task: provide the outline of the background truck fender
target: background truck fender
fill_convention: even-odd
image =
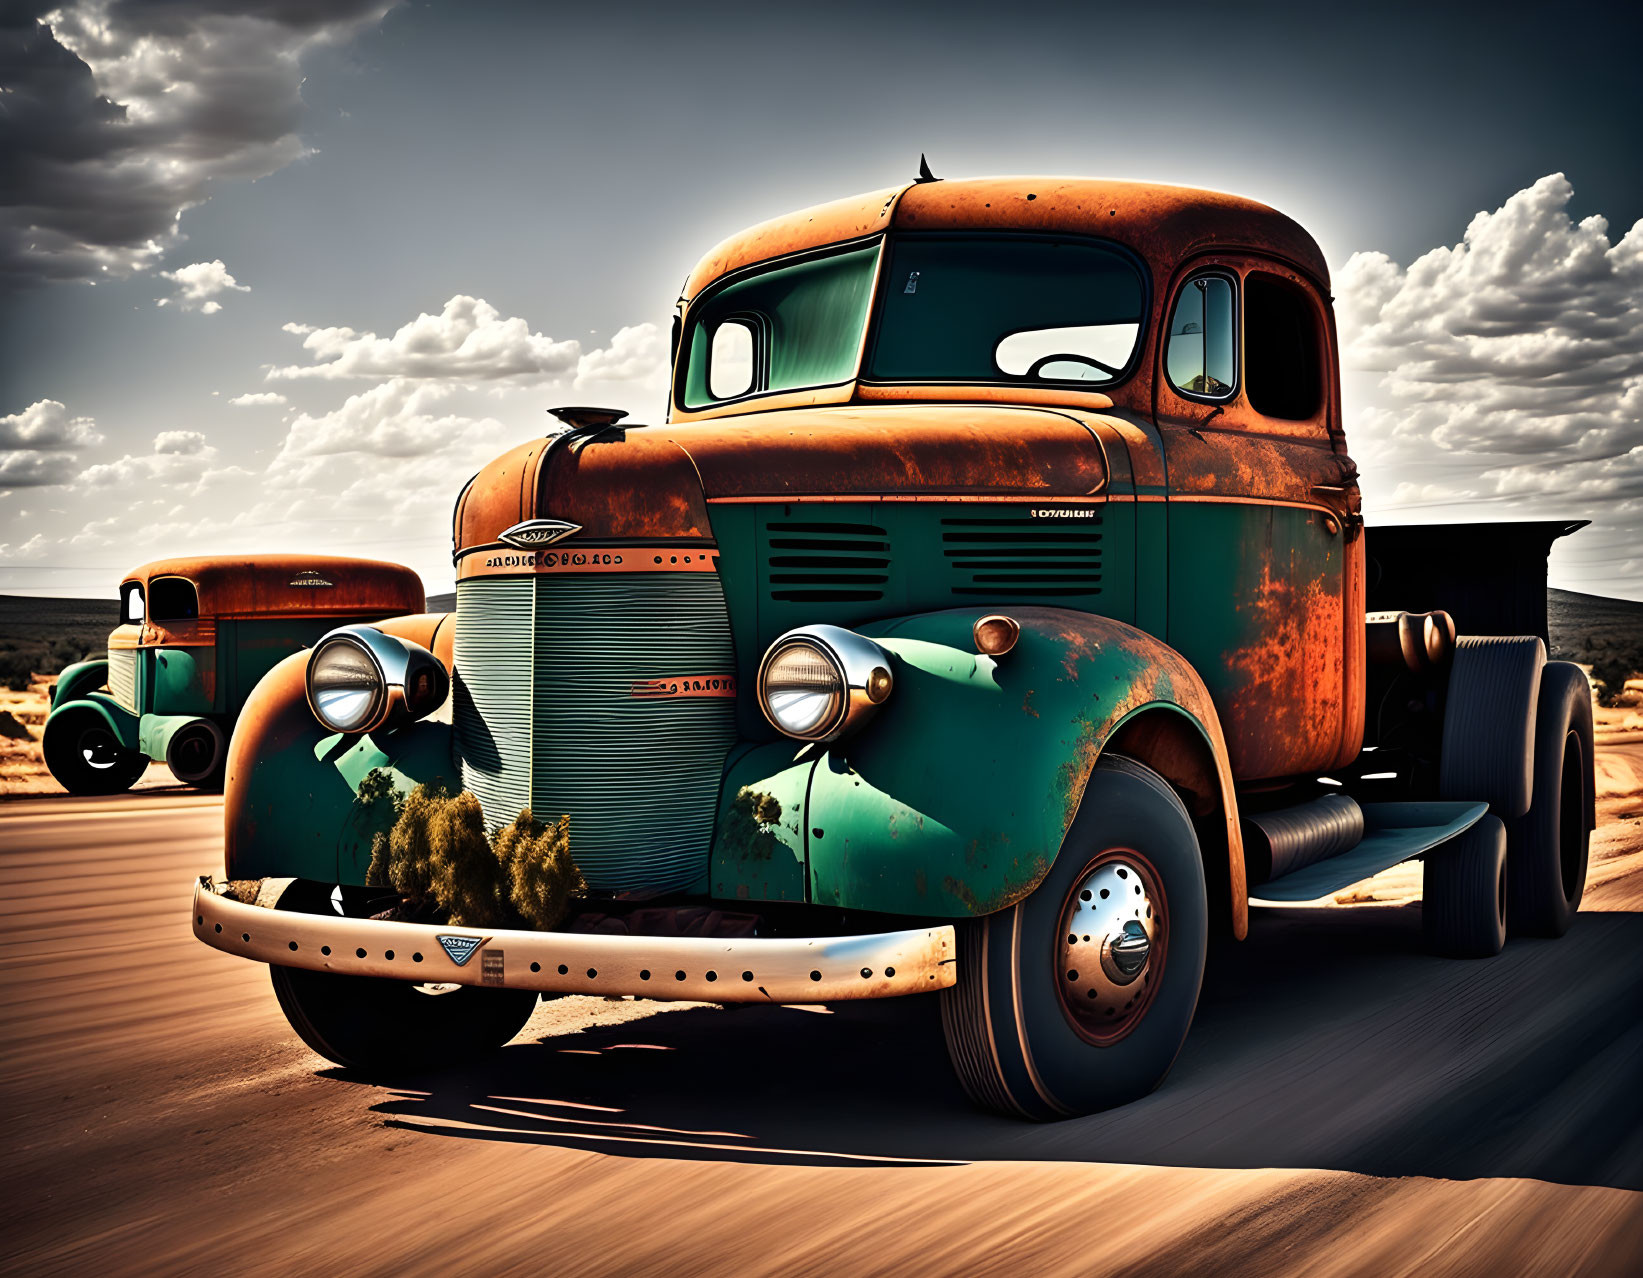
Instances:
[[[820,904],[935,917],[991,914],[1027,896],[1047,873],[1079,807],[1087,781],[1103,749],[1114,748],[1152,766],[1182,791],[1199,829],[1212,901],[1227,909],[1235,936],[1248,927],[1243,855],[1229,765],[1218,717],[1201,680],[1184,658],[1154,637],[1117,621],[1055,608],[1025,607],[1008,610],[1023,628],[1015,650],[997,659],[976,653],[971,633],[978,609],[942,611],[864,626],[894,657],[895,690],[876,718],[860,734],[821,753],[810,779],[804,822],[811,899]]]
[[[88,692],[72,700],[64,700],[53,706],[48,718],[54,718],[71,710],[90,710],[101,717],[122,747],[135,752],[139,749],[139,737],[140,719],[107,695],[99,692]]]
[[[107,658],[99,658],[72,664],[61,672],[53,688],[51,696],[51,707],[54,711],[59,706],[79,699],[105,686],[107,682]]]
[[[305,676],[309,651],[288,655],[259,682],[244,705],[229,746],[225,790],[225,870],[231,880],[285,875],[327,882],[362,883],[382,815],[357,802],[358,785],[372,770],[383,769],[402,793],[420,782],[443,779],[456,789],[448,724],[432,718],[389,733],[342,736],[329,732],[316,720],[306,701]],[[375,628],[427,647],[451,668],[451,644],[445,615],[420,614],[376,623]]]

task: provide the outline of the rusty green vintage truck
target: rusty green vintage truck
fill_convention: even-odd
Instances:
[[[925,994],[939,999],[951,1061],[967,1094],[995,1111],[1047,1120],[1138,1098],[1164,1078],[1193,1020],[1212,931],[1245,936],[1251,901],[1314,901],[1400,861],[1424,858],[1424,933],[1437,952],[1484,958],[1514,934],[1559,935],[1579,905],[1593,814],[1592,716],[1586,680],[1531,631],[1499,633],[1486,592],[1435,599],[1406,554],[1377,561],[1343,432],[1327,266],[1309,234],[1267,206],[1204,191],[1088,179],[922,180],[807,210],[726,239],[689,276],[678,305],[669,406],[663,424],[636,426],[612,409],[556,409],[563,427],[496,458],[462,490],[454,510],[455,611],[340,628],[272,670],[245,706],[228,757],[225,878],[199,882],[190,921],[204,943],[267,964],[291,1025],[323,1057],[368,1072],[498,1048],[521,1029],[540,994],[801,1004]],[[383,872],[383,860],[441,840],[404,823],[442,801],[514,868],[489,915]],[[519,883],[546,882],[546,857],[574,860],[574,887],[557,917],[534,925]],[[1544,589],[1545,552],[1520,572],[1485,551],[1486,571]],[[1436,528],[1412,559],[1435,562],[1454,549]]]

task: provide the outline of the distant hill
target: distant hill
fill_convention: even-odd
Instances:
[[[54,599],[0,594],[0,683],[14,683],[31,673],[54,674],[75,661],[106,651],[107,634],[118,624],[119,606],[117,599]]]
[[[1605,685],[1604,694],[1622,688],[1627,678],[1643,673],[1643,603],[1548,588],[1548,624],[1552,657],[1591,666],[1594,677]]]
[[[427,611],[431,613],[450,612],[455,611],[456,601],[456,596],[453,592],[439,595],[428,596],[426,600]]]

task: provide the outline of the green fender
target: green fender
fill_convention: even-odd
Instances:
[[[927,917],[968,917],[1000,911],[1026,896],[1048,874],[1101,751],[1126,724],[1151,711],[1190,724],[1201,756],[1213,759],[1213,777],[1238,869],[1235,879],[1241,901],[1242,859],[1226,752],[1214,706],[1192,666],[1161,641],[1119,621],[1053,608],[1010,609],[1023,628],[1014,650],[997,659],[976,653],[972,636],[977,609],[942,611],[862,626],[892,655],[895,685],[890,699],[858,734],[825,750],[765,747],[739,759],[727,798],[744,791],[780,799],[783,818],[762,841],[758,882],[782,878],[771,863],[786,869],[803,859],[812,903]],[[754,840],[728,840],[720,833],[712,874],[716,895],[762,897],[740,885],[753,877],[746,850]],[[768,781],[749,775],[762,757],[772,764]],[[792,775],[795,762],[813,762],[803,785]],[[802,819],[791,810],[802,795]]]
[[[52,691],[51,706],[53,711],[60,705],[65,705],[105,686],[107,682],[107,658],[101,658],[71,664],[60,673]]]
[[[340,736],[319,725],[307,704],[303,679],[309,654],[305,651],[286,657],[257,684],[240,715],[230,744],[225,791],[225,859],[228,878],[296,877],[363,885],[375,833],[387,827],[385,806],[360,803],[357,794],[361,781],[374,770],[383,770],[401,794],[420,782],[443,781],[456,789],[449,724],[426,720],[389,733]]]
[[[123,748],[136,752],[140,749],[139,740],[140,719],[105,694],[92,692],[75,699],[55,705],[49,713],[47,721],[72,712],[90,711],[101,717]]]

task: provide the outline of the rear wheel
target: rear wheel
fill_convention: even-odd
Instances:
[[[523,1028],[536,1004],[535,992],[466,986],[421,986],[406,982],[273,966],[270,970],[275,993],[290,1025],[313,1051],[342,1067],[373,1075],[457,1063],[500,1049]]]
[[[1422,919],[1427,946],[1435,953],[1458,958],[1485,958],[1499,953],[1505,943],[1508,882],[1505,828],[1499,818],[1487,813],[1469,829],[1428,855],[1424,861]]]
[[[1007,910],[966,923],[960,932],[958,983],[942,993],[942,1017],[950,1057],[966,1093],[982,1107],[1042,1121],[1087,1113],[1139,1098],[1157,1086],[1173,1063],[1191,1023],[1202,979],[1207,941],[1207,905],[1203,868],[1192,822],[1176,794],[1157,773],[1125,757],[1107,757],[1097,765],[1056,863],[1031,896]]]
[[[1547,663],[1541,681],[1534,748],[1533,800],[1526,815],[1508,824],[1509,928],[1514,935],[1559,937],[1572,923],[1583,894],[1588,862],[1590,828],[1586,808],[1593,767],[1593,716],[1589,686],[1583,672],[1570,662]]]
[[[70,793],[80,795],[114,794],[128,790],[145,772],[149,762],[145,755],[124,748],[99,713],[81,708],[62,711],[48,717],[42,739],[42,754],[52,776]]]

